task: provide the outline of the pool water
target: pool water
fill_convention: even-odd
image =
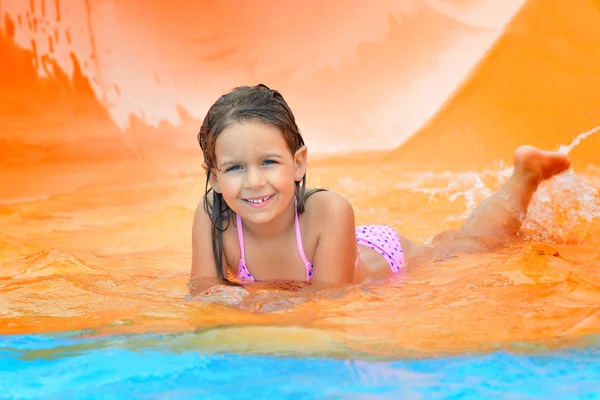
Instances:
[[[82,336],[22,335],[0,337],[0,398],[15,399],[195,399],[199,398],[226,399],[280,398],[313,399],[366,398],[370,399],[429,398],[594,399],[600,397],[600,347],[588,347],[533,354],[498,352],[437,358],[373,361],[312,357],[305,358],[282,356],[211,353],[185,348],[191,334],[182,334],[161,336],[145,334],[94,338]]]

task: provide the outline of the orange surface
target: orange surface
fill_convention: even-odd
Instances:
[[[328,187],[347,196],[355,204],[357,223],[387,223],[420,243],[442,230],[458,228],[475,205],[508,179],[513,148],[525,142],[547,148],[569,145],[577,135],[600,125],[599,88],[600,2],[581,0],[484,1],[421,0],[373,3],[338,1],[322,3],[260,1],[251,6],[233,2],[161,2],[77,1],[1,1],[0,96],[0,333],[42,332],[92,328],[98,333],[199,331],[186,346],[218,351],[343,355],[356,352],[368,358],[439,354],[510,347],[527,350],[536,348],[523,342],[557,346],[600,332],[600,240],[600,167],[596,158],[599,134],[592,134],[571,151],[575,169],[542,185],[523,229],[524,242],[490,253],[457,257],[414,268],[385,282],[316,293],[294,304],[281,299],[279,290],[262,291],[260,286],[241,310],[186,301],[191,254],[190,233],[193,212],[205,186],[195,137],[203,114],[218,95],[236,85],[263,82],[281,90],[293,108],[312,154],[311,184]]]
[[[550,149],[557,149],[562,144],[568,144],[580,133],[597,127],[600,107],[600,54],[597,50],[600,39],[600,0],[575,0],[571,2],[556,0],[532,0],[527,3],[514,18],[502,37],[490,50],[471,75],[440,111],[421,131],[395,152],[394,156],[401,155],[411,161],[432,160],[439,164],[467,166],[477,165],[501,158],[508,161],[515,147],[524,142]],[[573,151],[572,156],[575,162],[580,164],[597,163],[600,149],[600,135],[595,135]],[[465,147],[475,149],[465,158]]]

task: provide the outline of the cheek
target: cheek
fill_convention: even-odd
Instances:
[[[224,196],[226,196],[237,191],[239,186],[240,185],[236,184],[236,179],[232,179],[232,177],[228,176],[220,176],[218,182],[221,191]]]
[[[288,177],[284,178],[286,179],[280,179],[277,185],[277,187],[279,191],[288,193],[293,194],[295,191],[295,181],[292,179]]]
[[[293,188],[295,182],[293,172],[287,168],[282,168],[275,170],[269,171],[268,179],[272,184],[276,185],[281,188],[283,188],[287,186],[291,186]]]

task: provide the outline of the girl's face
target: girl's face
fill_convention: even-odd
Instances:
[[[256,121],[250,121],[235,124],[222,131],[215,143],[215,149],[217,168],[213,173],[212,187],[221,194],[231,209],[245,220],[261,224],[268,223],[287,210],[295,196],[295,182],[301,180],[298,176],[303,177],[306,170],[306,147],[302,147],[296,154],[291,154],[282,133],[277,127]]]

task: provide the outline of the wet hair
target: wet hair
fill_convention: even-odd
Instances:
[[[281,94],[263,84],[253,86],[244,86],[235,88],[228,93],[220,97],[209,109],[197,137],[208,168],[206,180],[204,199],[204,209],[209,214],[212,224],[212,247],[216,265],[218,277],[226,279],[223,272],[223,248],[222,233],[228,228],[234,214],[221,195],[213,190],[209,185],[212,169],[217,167],[215,148],[217,138],[225,129],[237,123],[256,121],[277,127],[281,132],[289,150],[293,154],[305,144],[295,120],[293,113]],[[302,214],[305,209],[305,200],[317,190],[306,193],[306,176],[303,176],[301,182],[296,182],[297,213]],[[207,198],[212,191],[212,206]]]

